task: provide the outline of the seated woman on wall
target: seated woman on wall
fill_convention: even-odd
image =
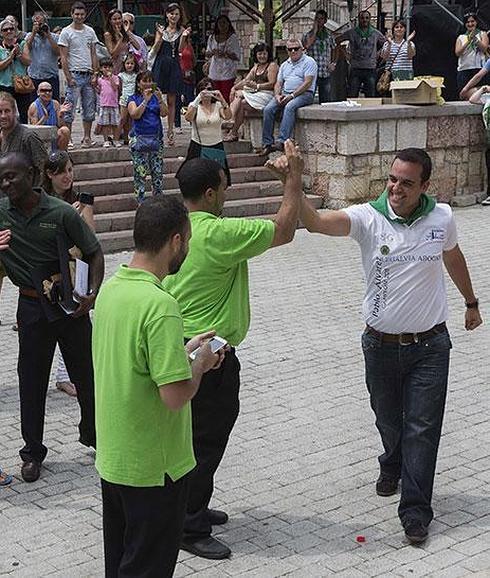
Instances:
[[[231,178],[224,148],[221,128],[223,120],[231,120],[231,114],[230,107],[221,92],[213,89],[211,80],[205,77],[197,85],[198,94],[195,100],[189,104],[185,119],[192,124],[191,139],[187,154],[186,161],[195,158],[207,158],[220,163],[227,177],[229,187],[231,184]]]
[[[231,107],[234,121],[234,125],[228,134],[224,139],[226,142],[238,140],[238,131],[244,120],[244,115],[246,111],[256,110],[261,111],[269,102],[274,96],[273,90],[277,77],[279,67],[273,60],[271,47],[264,43],[259,43],[253,49],[252,54],[254,65],[245,78],[234,85],[230,93]]]

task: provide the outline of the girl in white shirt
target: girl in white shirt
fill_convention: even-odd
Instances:
[[[486,32],[479,30],[477,18],[475,13],[469,12],[463,16],[466,33],[458,36],[455,47],[455,54],[458,58],[457,79],[458,90],[461,91],[466,84],[482,67],[486,60],[485,53],[489,46],[489,39]]]

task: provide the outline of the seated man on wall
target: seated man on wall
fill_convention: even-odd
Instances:
[[[262,154],[269,154],[274,151],[284,151],[284,141],[290,138],[293,132],[296,112],[298,108],[312,104],[316,87],[318,66],[314,59],[304,53],[304,49],[300,40],[292,38],[287,41],[287,49],[289,57],[280,67],[276,83],[274,87],[274,99],[269,102],[264,109],[263,131],[262,138],[263,147]],[[281,109],[283,110],[278,142],[274,145],[274,123],[276,112]]]
[[[63,150],[67,150],[71,135],[70,127],[63,125],[63,115],[72,108],[71,103],[66,102],[61,105],[58,101],[53,99],[53,88],[49,82],[41,82],[38,87],[37,91],[38,97],[30,106],[28,110],[28,120],[30,125],[45,126],[54,126],[58,128],[56,141],[53,144],[56,149]]]

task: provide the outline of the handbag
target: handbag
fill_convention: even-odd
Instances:
[[[389,92],[391,79],[392,74],[391,73],[391,69],[386,70],[386,68],[379,78],[377,82],[376,87],[377,92],[381,94]]]
[[[379,94],[387,93],[390,89],[390,84],[392,76],[391,70],[399,54],[402,47],[405,42],[405,39],[400,45],[394,57],[390,67],[385,69],[379,78],[376,85],[376,89]]]
[[[35,90],[35,86],[31,78],[27,75],[13,75],[13,84],[14,92],[18,94],[29,94]]]
[[[161,137],[158,135],[133,135],[130,140],[130,150],[134,152],[140,152],[144,153],[151,152],[156,152],[160,150],[161,144]]]
[[[217,162],[224,168],[226,167],[226,154],[223,149],[215,148],[210,147],[206,148],[201,145],[200,158],[208,159]]]

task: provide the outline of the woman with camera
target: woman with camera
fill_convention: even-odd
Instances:
[[[44,166],[43,177],[43,187],[46,192],[51,195],[61,199],[73,206],[73,207],[92,230],[95,231],[95,225],[93,209],[94,197],[89,193],[78,193],[73,190],[74,175],[73,170],[73,163],[69,154],[65,151],[56,151],[49,156]],[[58,365],[56,375],[56,388],[73,397],[77,397],[77,392],[69,376],[61,353],[59,351],[58,356]]]
[[[129,97],[127,106],[129,115],[134,122],[130,133],[129,148],[131,154],[134,174],[134,191],[139,205],[144,201],[145,195],[146,177],[151,176],[153,195],[163,193],[164,168],[163,163],[163,130],[161,118],[166,116],[168,112],[162,93],[153,80],[152,74],[148,71],[138,72],[136,79],[136,93]]]
[[[198,95],[194,101],[189,104],[185,119],[191,123],[191,139],[187,154],[186,161],[195,158],[208,158],[221,164],[228,180],[228,186],[231,186],[231,177],[225,153],[222,135],[222,121],[231,119],[231,112],[230,107],[219,90],[214,90],[210,78],[203,78],[197,85]]]

